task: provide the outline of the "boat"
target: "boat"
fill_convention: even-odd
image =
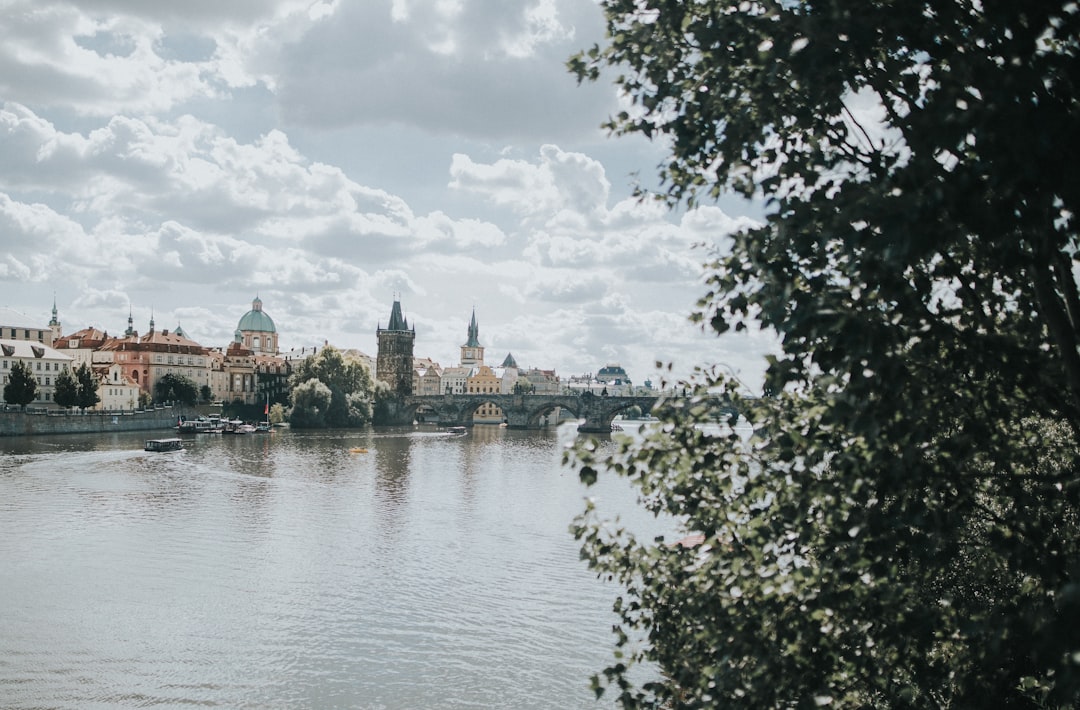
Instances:
[[[468,430],[466,426],[450,426],[446,428],[447,432],[453,435],[460,436],[467,434]]]
[[[228,420],[223,422],[222,434],[245,434],[255,432],[255,427],[240,420]]]
[[[368,449],[367,448],[359,447],[353,447],[349,449],[350,453],[367,453]]]
[[[260,422],[255,425],[254,430],[256,432],[272,432],[272,425],[268,422]]]
[[[216,422],[210,419],[199,418],[194,420],[185,420],[180,422],[177,427],[178,433],[220,433],[221,429],[220,422]]]
[[[179,438],[166,438],[164,439],[150,439],[145,441],[144,450],[152,452],[163,452],[183,450],[183,440]]]

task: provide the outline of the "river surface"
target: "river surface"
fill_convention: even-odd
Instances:
[[[221,708],[610,708],[611,701],[595,702],[588,678],[612,660],[615,587],[589,572],[568,529],[587,495],[648,525],[625,482],[612,479],[587,491],[559,461],[568,430],[528,432],[478,426],[463,437],[424,427],[395,430],[189,436],[182,452],[146,454],[142,441],[168,432],[0,439],[0,708],[216,707]]]

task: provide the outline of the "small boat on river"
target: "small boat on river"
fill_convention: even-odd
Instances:
[[[166,438],[164,439],[150,439],[145,441],[144,450],[151,452],[165,452],[183,450],[183,440],[179,438]]]

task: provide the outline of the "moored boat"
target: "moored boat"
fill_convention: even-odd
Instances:
[[[178,433],[220,433],[221,429],[220,421],[215,421],[210,419],[201,418],[193,420],[185,420],[180,422],[177,427]]]

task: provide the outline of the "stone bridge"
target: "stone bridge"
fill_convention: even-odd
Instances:
[[[396,418],[404,424],[422,417],[428,422],[433,419],[442,426],[472,426],[475,411],[487,402],[502,409],[507,427],[528,429],[540,427],[543,420],[557,408],[582,421],[577,429],[582,432],[611,432],[613,417],[636,406],[644,413],[650,413],[660,398],[655,396],[599,396],[589,392],[576,394],[482,394],[412,395],[401,398]]]
[[[540,428],[543,419],[558,409],[584,421],[579,426],[579,432],[610,432],[613,418],[620,413],[637,406],[646,414],[657,403],[658,397],[623,397],[601,396],[586,392],[580,394],[547,395],[541,394],[463,394],[407,396],[402,399],[403,415],[408,415],[410,421],[417,419],[418,412],[424,412],[425,419],[430,421],[433,413],[438,424],[445,426],[472,426],[473,413],[483,405],[489,403],[496,405],[502,410],[508,428]]]

